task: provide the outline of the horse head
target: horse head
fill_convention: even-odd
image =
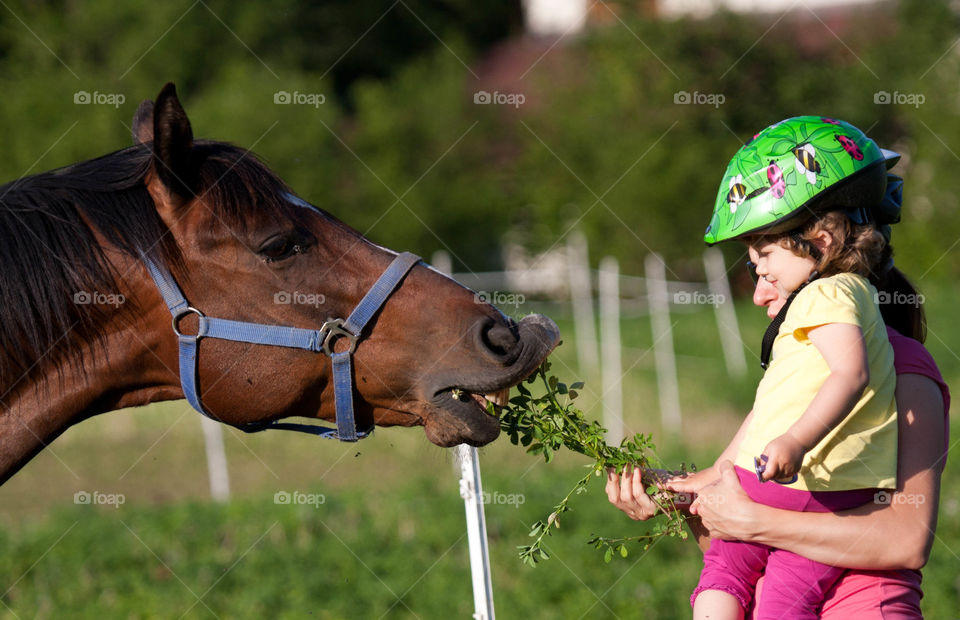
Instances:
[[[136,113],[133,132],[139,155],[146,158],[142,182],[155,208],[161,238],[140,252],[170,267],[190,305],[205,315],[240,321],[316,330],[334,317],[346,317],[397,255],[375,244],[323,210],[296,196],[277,176],[248,151],[219,142],[197,140],[172,84],[167,84],[154,103],[145,100]],[[439,446],[487,444],[499,435],[499,421],[488,413],[486,394],[500,393],[528,377],[558,343],[559,332],[551,320],[534,315],[515,322],[448,277],[423,264],[413,266],[365,327],[353,353],[352,368],[357,426],[424,426],[428,439]],[[337,416],[330,358],[308,350],[205,338],[198,345],[197,390],[210,417],[239,426],[294,416],[334,420]],[[147,330],[158,333],[156,359],[169,369],[176,368],[177,340],[158,293],[149,285],[136,285],[138,306],[145,311]],[[189,332],[196,317],[186,314],[176,329]],[[175,383],[163,386],[164,395],[177,390]]]

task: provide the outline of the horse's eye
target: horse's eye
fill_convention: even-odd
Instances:
[[[291,239],[285,236],[281,236],[271,240],[260,249],[259,254],[268,262],[273,262],[283,260],[301,251],[301,246],[297,244]]]

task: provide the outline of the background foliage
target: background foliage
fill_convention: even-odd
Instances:
[[[473,94],[489,85],[482,67],[492,44],[518,32],[518,8],[510,3],[426,2],[398,3],[384,13],[381,3],[329,3],[319,7],[297,3],[157,3],[146,6],[103,0],[96,2],[40,2],[0,16],[0,85],[4,92],[0,121],[8,130],[0,175],[8,179],[119,148],[127,143],[129,120],[139,100],[154,96],[164,81],[176,81],[198,136],[225,139],[254,149],[300,192],[382,243],[426,254],[445,245],[456,257],[455,268],[478,271],[500,265],[499,247],[506,236],[535,248],[551,248],[574,224],[634,273],[648,249],[665,254],[676,271],[698,276],[700,241],[724,166],[742,141],[772,122],[793,114],[820,113],[847,119],[906,156],[898,171],[907,178],[905,217],[894,238],[907,272],[937,277],[956,276],[960,263],[942,253],[957,240],[959,177],[949,173],[959,160],[952,136],[958,135],[957,18],[946,2],[907,0],[864,13],[865,24],[835,33],[830,25],[800,11],[798,19],[720,14],[703,21],[642,19],[621,6],[622,17],[550,49],[545,42],[534,55],[501,62],[514,72],[503,88],[526,97],[521,107],[474,105]],[[123,93],[122,106],[74,106],[75,92]],[[275,92],[323,93],[327,100],[319,106],[273,104]],[[877,105],[874,97],[880,92],[923,95],[923,105]],[[673,104],[677,92],[723,95],[720,106]]]

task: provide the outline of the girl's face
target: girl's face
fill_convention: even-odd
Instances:
[[[812,258],[798,256],[788,249],[775,242],[763,242],[757,245],[752,244],[747,247],[750,259],[756,266],[756,271],[758,278],[762,278],[775,289],[778,295],[784,300],[795,290],[806,281],[814,270],[816,263]]]

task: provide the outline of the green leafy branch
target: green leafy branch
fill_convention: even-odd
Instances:
[[[560,527],[560,516],[570,511],[569,502],[576,495],[584,493],[592,477],[602,477],[606,468],[613,468],[620,474],[627,467],[651,468],[650,454],[656,450],[650,435],[637,434],[622,441],[619,446],[609,446],[605,439],[606,430],[596,421],[588,421],[573,404],[583,386],[581,381],[568,386],[549,374],[550,362],[546,361],[526,382],[529,386],[540,380],[546,390],[542,396],[534,396],[528,387],[522,383],[517,386],[518,393],[500,413],[501,427],[513,444],[526,447],[528,453],[541,455],[549,464],[557,451],[564,447],[593,459],[589,472],[581,478],[558,504],[547,518],[534,523],[529,534],[534,540],[531,544],[518,547],[520,559],[531,566],[550,557],[543,548],[544,538]],[[657,521],[649,532],[635,536],[612,538],[597,536],[587,542],[604,552],[605,561],[609,562],[615,555],[628,556],[627,542],[641,543],[645,549],[658,539],[665,536],[688,538],[684,527],[685,517],[676,506],[673,494],[661,489],[654,483],[645,490],[667,519]]]

